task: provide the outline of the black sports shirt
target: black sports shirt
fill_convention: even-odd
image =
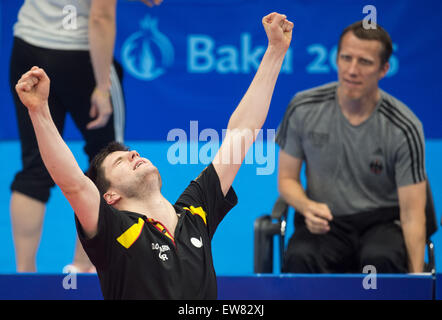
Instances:
[[[211,251],[211,240],[218,225],[226,214],[237,202],[237,197],[232,187],[224,198],[218,176],[211,163],[184,191],[174,205],[176,212],[179,216],[174,236],[160,223],[138,213],[116,210],[101,199],[97,233],[91,240],[86,237],[77,218],[76,220],[77,230],[81,242],[92,263],[96,266],[104,299],[217,299],[217,286]]]

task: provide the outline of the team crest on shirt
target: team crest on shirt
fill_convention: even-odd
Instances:
[[[370,169],[371,172],[377,175],[381,174],[384,168],[383,161],[383,152],[381,147],[377,147],[373,153],[372,161],[371,161],[369,165]]]
[[[154,251],[158,251],[158,255],[160,260],[164,261],[168,260],[167,251],[168,253],[170,251],[170,247],[167,245],[161,245],[157,243],[152,243],[152,250]]]
[[[320,148],[327,144],[329,140],[329,134],[327,133],[317,132],[313,131],[309,131],[307,134],[307,138],[311,143],[314,147]]]
[[[383,171],[383,164],[381,159],[375,159],[370,162],[370,171],[375,174],[378,175]]]

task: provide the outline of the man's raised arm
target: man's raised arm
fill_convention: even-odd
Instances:
[[[223,193],[226,194],[232,183],[250,146],[252,145],[258,132],[262,127],[266,119],[271,100],[278,76],[286,53],[289,47],[292,36],[293,23],[287,20],[286,16],[274,12],[264,17],[262,21],[268,40],[268,46],[255,76],[252,82],[244,96],[230,118],[224,140],[220,148],[213,161],[213,164],[219,177]]]
[[[51,117],[48,103],[48,99],[50,88],[50,81],[44,70],[37,67],[34,67],[21,77],[16,86],[16,90],[21,101],[27,108],[34,128],[41,156],[45,165],[54,181],[61,189],[73,208],[87,236],[91,237],[95,235],[97,230],[98,214],[100,199],[99,191],[90,179],[86,177],[78,165],[70,150],[61,137]]]

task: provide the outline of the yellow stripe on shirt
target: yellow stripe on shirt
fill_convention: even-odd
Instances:
[[[207,214],[206,213],[201,206],[196,208],[192,206],[189,207],[191,208],[186,207],[182,208],[189,211],[194,215],[197,215],[201,217],[206,225],[207,225],[207,221],[206,218]]]
[[[117,240],[121,245],[127,249],[136,241],[141,233],[142,229],[144,225],[144,220],[140,218],[139,217],[138,223],[137,223],[133,225],[117,238]]]

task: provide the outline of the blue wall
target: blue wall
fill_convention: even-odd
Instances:
[[[364,18],[363,7],[369,3],[364,0],[297,0],[166,0],[161,6],[151,9],[140,3],[120,0],[118,7],[118,30],[115,54],[126,70],[125,87],[128,107],[126,138],[132,140],[166,140],[168,132],[174,128],[188,128],[190,120],[198,120],[201,128],[213,128],[217,130],[225,128],[229,115],[247,89],[267,42],[261,23],[261,17],[272,11],[284,12],[295,22],[295,29],[293,41],[276,88],[271,111],[265,126],[269,128],[276,128],[288,103],[294,92],[336,79],[334,59],[338,37],[343,28],[353,22]],[[376,7],[377,22],[388,30],[394,42],[395,52],[391,59],[392,70],[381,83],[381,87],[404,101],[424,121],[426,138],[442,138],[442,128],[439,123],[442,118],[442,59],[442,43],[437,36],[442,29],[442,2],[437,0],[410,1],[392,0],[388,1],[369,1]],[[0,2],[0,42],[1,48],[0,71],[0,103],[3,115],[0,119],[0,139],[15,139],[17,134],[7,81],[8,62],[12,40],[12,28],[21,1],[9,1]],[[67,129],[66,138],[78,138],[78,132]]]

